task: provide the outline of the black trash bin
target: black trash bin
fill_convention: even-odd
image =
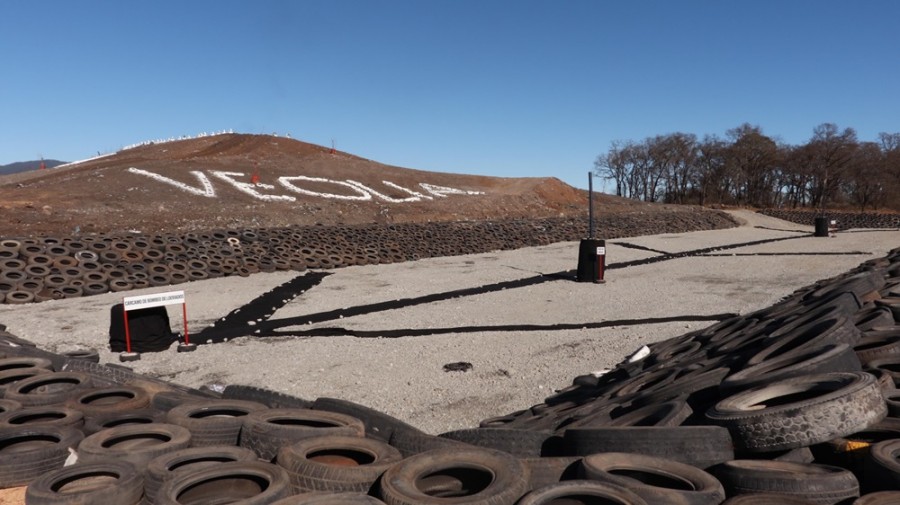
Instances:
[[[580,240],[579,255],[576,281],[581,282],[591,282],[600,283],[605,282],[604,278],[605,264],[605,240],[589,238]]]
[[[828,218],[824,217],[816,217],[814,221],[815,226],[814,237],[829,237],[829,229]]]

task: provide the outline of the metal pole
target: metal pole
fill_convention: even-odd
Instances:
[[[593,193],[592,174],[589,170],[588,174],[589,184],[588,183],[589,189],[589,238],[593,239],[595,232],[594,216],[593,199]]]

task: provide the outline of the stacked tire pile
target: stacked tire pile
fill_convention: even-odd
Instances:
[[[272,229],[216,230],[207,233],[192,233],[181,235],[117,235],[63,238],[0,239],[0,303],[18,304],[177,284],[194,280],[280,270],[331,269],[345,266],[401,262],[423,258],[468,254],[577,240],[587,233],[585,221],[570,219],[427,223],[415,223],[380,226],[321,226]],[[666,221],[629,216],[609,219],[601,232],[608,238],[646,234],[730,227],[734,223],[724,214],[711,212],[676,214]]]
[[[311,401],[249,386],[228,385],[222,393],[187,388],[141,376],[115,365],[100,365],[93,354],[55,355],[7,333],[0,334],[0,488],[27,485],[26,503],[208,504],[212,503],[275,504],[371,503],[404,504],[777,504],[883,504],[900,502],[900,311],[900,248],[843,275],[800,289],[776,305],[653,345],[604,374],[576,377],[572,385],[530,408],[481,422],[481,427],[431,435],[383,413],[344,400],[321,398]]]
[[[767,209],[759,212],[762,214],[797,223],[812,226],[816,217],[826,217],[829,221],[834,220],[839,229],[867,228],[884,229],[893,229],[900,228],[900,214],[829,211],[823,216],[817,212],[813,211],[778,209]]]

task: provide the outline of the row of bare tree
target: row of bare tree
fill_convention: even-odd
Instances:
[[[877,142],[859,141],[853,128],[841,129],[831,122],[814,127],[812,138],[803,145],[788,145],[764,134],[760,127],[745,124],[727,131],[725,139],[710,134],[699,140],[695,134],[675,133],[648,138],[643,141],[614,141],[606,154],[599,155],[595,162],[596,175],[613,181],[618,196],[654,202],[742,205],[761,207],[798,207],[853,206],[862,210],[888,207],[900,210],[900,133],[880,133]]]

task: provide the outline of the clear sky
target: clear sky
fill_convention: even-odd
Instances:
[[[227,130],[244,133],[275,133],[338,149],[381,162],[425,170],[505,176],[553,176],[583,188],[596,156],[607,151],[613,140],[637,140],[664,133],[719,134],[748,121],[788,143],[806,143],[816,125],[826,122],[857,129],[860,140],[875,140],[879,132],[900,132],[900,1],[891,0],[552,0],[156,0],[141,2],[114,0],[0,0],[0,164],[42,157],[73,161],[143,141]]]

